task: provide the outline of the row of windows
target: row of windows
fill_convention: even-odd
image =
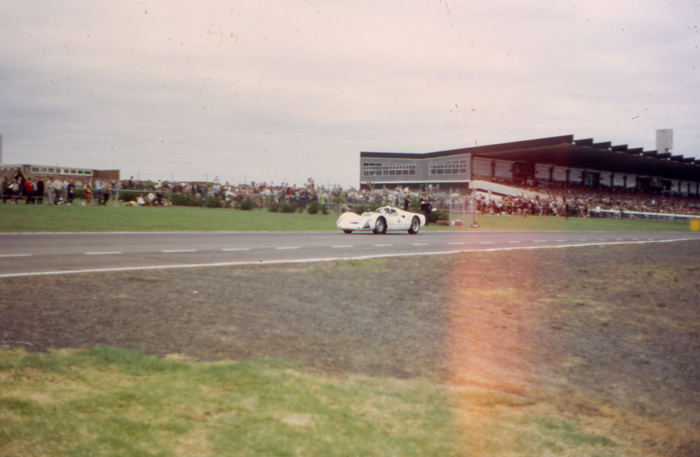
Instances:
[[[451,174],[467,174],[468,168],[467,160],[460,160],[456,161],[452,161],[432,163],[430,165],[430,175]]]
[[[67,175],[71,175],[92,176],[93,172],[92,170],[85,170],[67,169],[56,167],[45,167],[31,166],[31,173],[38,173],[51,174],[53,173]]]
[[[363,176],[407,176],[416,175],[416,164],[394,164],[372,163],[363,163],[363,168],[362,170]]]

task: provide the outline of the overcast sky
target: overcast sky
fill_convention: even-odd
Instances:
[[[156,1],[32,0],[0,3],[0,133],[3,137],[3,163],[26,163],[120,170],[123,178],[230,181],[236,183],[256,181],[302,183],[311,176],[320,184],[359,185],[359,151],[426,152],[570,134],[577,139],[590,138],[654,150],[656,129],[674,129],[674,153],[700,157],[700,1],[520,0],[507,1],[413,0],[344,0]]]

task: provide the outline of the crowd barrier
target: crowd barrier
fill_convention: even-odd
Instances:
[[[638,211],[616,210],[590,210],[590,217],[603,217],[619,219],[649,219],[662,221],[681,222],[686,223],[699,217],[696,215],[668,213],[642,212]]]

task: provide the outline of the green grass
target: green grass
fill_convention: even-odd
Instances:
[[[131,351],[103,347],[86,350],[65,350],[49,354],[29,354],[19,351],[3,351],[0,357],[0,455],[101,456],[190,455],[285,456],[289,455],[422,456],[428,455],[457,456],[461,447],[458,431],[449,414],[448,399],[444,392],[426,383],[365,378],[335,379],[306,373],[284,362],[269,360],[235,363],[204,363],[159,359]]]
[[[551,455],[610,456],[626,447],[604,436],[589,434],[576,425],[548,416],[515,414],[497,424],[492,422],[496,410],[527,407],[536,402],[504,393],[470,395],[466,400],[467,408],[478,412],[470,417],[485,419],[479,424],[458,421],[456,394],[447,388],[420,381],[361,377],[335,378],[316,374],[283,361],[265,360],[246,362],[208,363],[146,356],[138,352],[105,347],[36,354],[17,349],[0,351],[0,456],[169,456],[186,455],[209,456],[462,456],[488,450],[486,455],[531,456]]]
[[[100,232],[123,231],[127,232],[196,231],[336,231],[335,222],[337,217],[335,213],[311,215],[304,213],[273,213],[263,210],[244,211],[240,210],[190,207],[151,208],[111,206],[64,206],[0,204],[0,233],[23,232]],[[603,231],[637,231],[644,232],[667,231],[689,232],[689,222],[664,222],[645,220],[622,220],[583,218],[529,217],[511,216],[478,216],[479,228],[471,228],[471,216],[466,216],[464,227],[449,227],[432,224],[422,230],[429,231]]]
[[[273,213],[263,210],[245,211],[239,210],[176,206],[166,207],[83,206],[67,206],[25,205],[0,205],[0,232],[104,232],[121,231],[130,232],[193,231],[326,231],[335,230],[336,215],[312,215],[296,213]]]

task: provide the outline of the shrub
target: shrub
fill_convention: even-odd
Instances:
[[[440,209],[435,209],[430,212],[429,217],[429,222],[433,223],[438,221],[439,220],[449,220],[450,216],[449,212],[448,210]]]
[[[252,198],[248,197],[243,199],[236,205],[237,209],[244,210],[251,210],[257,207],[256,203],[254,202]]]
[[[224,206],[224,204],[222,200],[218,197],[213,196],[211,197],[207,197],[204,202],[203,205],[209,208],[220,208]]]
[[[280,212],[285,213],[293,213],[300,209],[300,205],[296,202],[283,202],[285,203],[280,203]]]
[[[199,206],[199,203],[196,197],[192,195],[177,193],[173,193],[170,198],[172,204],[178,206]]]
[[[139,195],[145,199],[149,192],[125,191],[121,190],[118,195],[119,199],[125,202],[133,201],[137,201]],[[93,190],[93,199],[95,198],[95,194]]]
[[[375,204],[357,204],[352,207],[352,211],[360,215],[365,212],[372,212],[376,210],[379,206]]]
[[[268,211],[272,212],[276,212],[275,213],[280,211],[280,203],[274,202],[273,202],[268,205]]]
[[[419,213],[423,212],[421,210],[421,199],[417,197],[413,197],[410,202],[409,205],[409,210],[413,212]]]
[[[317,201],[313,201],[307,206],[307,210],[308,214],[313,215],[318,214],[321,208],[321,206]]]

